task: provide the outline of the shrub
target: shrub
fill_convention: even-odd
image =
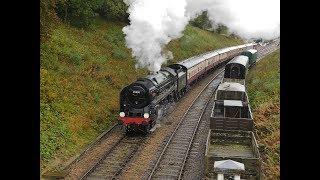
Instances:
[[[128,55],[126,51],[125,51],[120,48],[117,48],[112,51],[112,56],[117,59],[121,60],[129,58],[128,57]]]
[[[51,158],[54,153],[58,150],[64,148],[67,143],[71,141],[71,134],[66,124],[62,122],[62,119],[60,115],[52,109],[50,105],[42,103],[40,105],[40,121],[41,125],[40,138],[40,149],[41,157],[47,159]]]
[[[95,17],[95,12],[94,12],[100,5],[101,7],[102,0],[93,0],[89,1],[85,0],[67,0],[63,2],[62,1],[58,2],[56,6],[56,11],[59,18],[69,22],[73,25],[77,27],[88,27],[93,21],[94,15]]]
[[[54,26],[58,21],[58,16],[57,18],[54,8],[55,10],[55,5],[57,0],[41,0],[40,3],[40,40],[42,41],[49,38],[52,31],[52,29]]]
[[[71,58],[71,62],[76,65],[80,65],[83,61],[83,57],[80,53],[74,52],[75,53],[71,53],[70,58]]]
[[[128,22],[128,18],[129,14],[127,12],[127,5],[121,0],[105,0],[102,4],[97,10],[97,11],[99,14],[101,16],[109,20],[120,21],[124,22]]]
[[[195,20],[190,21],[190,24],[201,29],[207,30],[205,29],[211,29],[212,27],[212,25],[208,17],[207,12],[208,11],[203,11],[199,16],[194,19]]]

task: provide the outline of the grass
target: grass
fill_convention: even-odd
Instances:
[[[51,37],[41,44],[40,51],[40,136],[41,170],[43,172],[54,167],[60,166],[81,150],[92,140],[109,127],[116,122],[116,117],[118,113],[119,99],[119,93],[123,87],[133,82],[138,78],[148,73],[146,69],[135,69],[135,61],[131,55],[131,51],[126,48],[124,36],[122,29],[126,24],[114,22],[107,22],[100,19],[96,19],[94,25],[89,29],[83,30],[61,23],[53,28]],[[177,40],[172,41],[168,46],[167,49],[173,52],[174,58],[171,62],[176,62],[185,58],[210,50],[218,48],[242,43],[242,40],[229,38],[215,34],[188,25],[185,31],[185,36]]]
[[[181,38],[171,41],[169,44],[167,48],[173,53],[174,57],[170,62],[171,63],[177,62],[195,55],[199,54],[215,49],[217,49],[233,45],[237,45],[245,43],[242,41],[244,40],[232,38],[221,35],[215,34],[211,32],[202,30],[196,27],[194,27],[190,25],[189,24],[184,32],[184,34]]]
[[[248,89],[248,94],[252,108],[255,122],[257,138],[260,148],[262,159],[262,168],[266,179],[280,179],[280,50],[278,50],[264,58],[253,67],[249,72],[246,85]]]

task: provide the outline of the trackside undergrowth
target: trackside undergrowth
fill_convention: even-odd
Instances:
[[[52,32],[51,36],[41,43],[40,50],[40,134],[41,170],[43,172],[49,169],[63,165],[68,159],[77,153],[102,132],[107,129],[116,122],[116,117],[118,113],[119,95],[122,88],[148,73],[146,69],[135,69],[135,60],[131,57],[131,52],[125,45],[125,41],[122,29],[127,24],[118,22],[108,22],[97,17],[90,28],[84,29],[77,28],[61,22],[53,26]],[[167,46],[168,50],[172,51],[174,58],[170,63],[175,62],[210,50],[244,43],[241,39],[232,38],[212,33],[189,25],[180,39],[174,40]]]
[[[266,179],[280,179],[280,50],[278,50],[267,56],[260,61],[249,71],[246,84],[249,98],[253,113],[255,123],[257,138],[260,147],[260,151],[262,158],[262,168]]]

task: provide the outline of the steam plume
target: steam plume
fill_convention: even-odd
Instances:
[[[147,66],[150,71],[157,71],[161,68],[161,64],[165,62],[168,58],[172,57],[172,52],[163,52],[162,50],[165,45],[169,43],[172,39],[180,37],[183,30],[188,22],[188,20],[185,16],[185,11],[186,1],[184,0],[135,0],[126,0],[125,3],[129,5],[128,11],[130,14],[129,19],[131,25],[123,28],[123,31],[126,35],[127,46],[132,49],[133,55],[138,61],[137,67],[143,67]]]
[[[146,67],[152,72],[158,71],[167,60],[173,57],[171,51],[164,52],[163,48],[173,39],[181,37],[183,31],[189,20],[193,19],[203,11],[207,10],[209,18],[214,24],[218,23],[227,26],[230,32],[247,39],[252,38],[258,38],[271,39],[280,36],[280,0],[123,0],[129,6],[128,10],[130,23],[131,24],[123,28],[127,45],[127,47],[132,49],[133,57],[137,58],[137,63],[136,67]]]

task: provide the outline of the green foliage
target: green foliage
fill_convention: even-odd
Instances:
[[[112,56],[117,59],[119,59],[119,60],[128,58],[128,56],[126,52],[121,49],[114,49],[112,52]]]
[[[41,157],[45,159],[47,159],[52,158],[53,154],[60,150],[62,150],[71,140],[71,134],[70,130],[67,126],[67,125],[63,120],[59,113],[53,110],[50,109],[52,108],[49,104],[40,103],[40,123],[41,127],[40,134],[40,147]]]
[[[41,106],[40,110],[41,126],[40,138],[41,148],[41,170],[49,168],[49,163],[54,159],[58,159],[61,163],[65,162],[72,156],[78,152],[87,144],[99,134],[116,122],[116,118],[118,114],[119,102],[119,94],[122,88],[148,73],[146,69],[135,69],[135,61],[131,56],[131,52],[125,45],[125,40],[122,28],[127,24],[119,22],[109,22],[101,18],[95,18],[92,23],[93,28],[89,28],[83,29],[72,26],[65,23],[61,23],[54,28],[49,39],[45,42],[41,42],[40,51],[40,100]],[[177,40],[172,41],[166,48],[173,52],[175,62],[183,59],[206,51],[242,43],[242,41],[224,37],[189,25],[184,32],[185,36]]]
[[[218,26],[215,31],[216,32],[219,34],[227,34],[228,32],[228,28],[225,26],[221,24],[218,24]]]
[[[94,11],[100,7],[102,3],[102,0],[89,0],[91,1],[83,0],[65,0],[67,1],[57,3],[56,8],[57,15],[62,19],[69,22],[73,25],[77,27],[88,27],[92,23],[95,16],[95,12]]]
[[[203,11],[199,16],[194,19],[195,20],[190,21],[190,24],[201,29],[207,30],[205,29],[211,29],[212,27],[212,25],[208,17],[207,12],[208,11]]]
[[[84,58],[83,57],[80,53],[76,52],[72,52],[71,56],[70,59],[71,57],[71,62],[76,65],[80,65],[82,62]]]
[[[121,0],[105,0],[102,4],[98,9],[97,11],[99,14],[101,16],[107,19],[108,20],[127,22],[128,22],[128,18],[129,14],[127,12],[128,6]]]
[[[280,88],[280,80],[279,82],[280,77],[279,66],[280,68],[279,61],[279,51],[277,51],[277,52],[270,55],[262,60],[253,68],[251,73],[248,74],[248,78],[247,81],[250,86],[248,86],[248,94],[250,98],[251,101],[252,99],[251,106],[254,108],[258,107],[258,105],[268,102],[275,102],[279,100]]]
[[[246,84],[251,106],[253,111],[253,115],[255,123],[257,138],[261,151],[260,151],[263,163],[262,164],[263,174],[265,175],[265,179],[280,179],[280,107],[280,54],[278,49],[277,51],[260,60],[249,72],[247,78],[247,82]]]
[[[123,1],[115,0],[89,0],[91,1],[83,0],[66,0],[64,1],[59,1],[56,6],[56,11],[58,16],[63,20],[70,23],[72,25],[78,27],[84,27],[82,28],[88,27],[92,24],[97,12],[100,16],[110,20],[115,20],[119,21],[128,22],[127,5]]]
[[[56,6],[56,2],[60,0],[41,0],[40,3],[40,40],[42,41],[49,38],[51,33],[52,28],[56,25],[58,21],[58,17],[57,17],[54,9]]]
[[[222,48],[228,46],[240,44],[244,42],[240,39],[236,39],[225,37],[209,31],[204,31],[196,27],[195,27],[188,25],[183,33],[184,35],[179,39],[171,41],[166,48],[172,52],[174,57],[169,63],[174,63],[192,56],[206,52],[212,50]]]

